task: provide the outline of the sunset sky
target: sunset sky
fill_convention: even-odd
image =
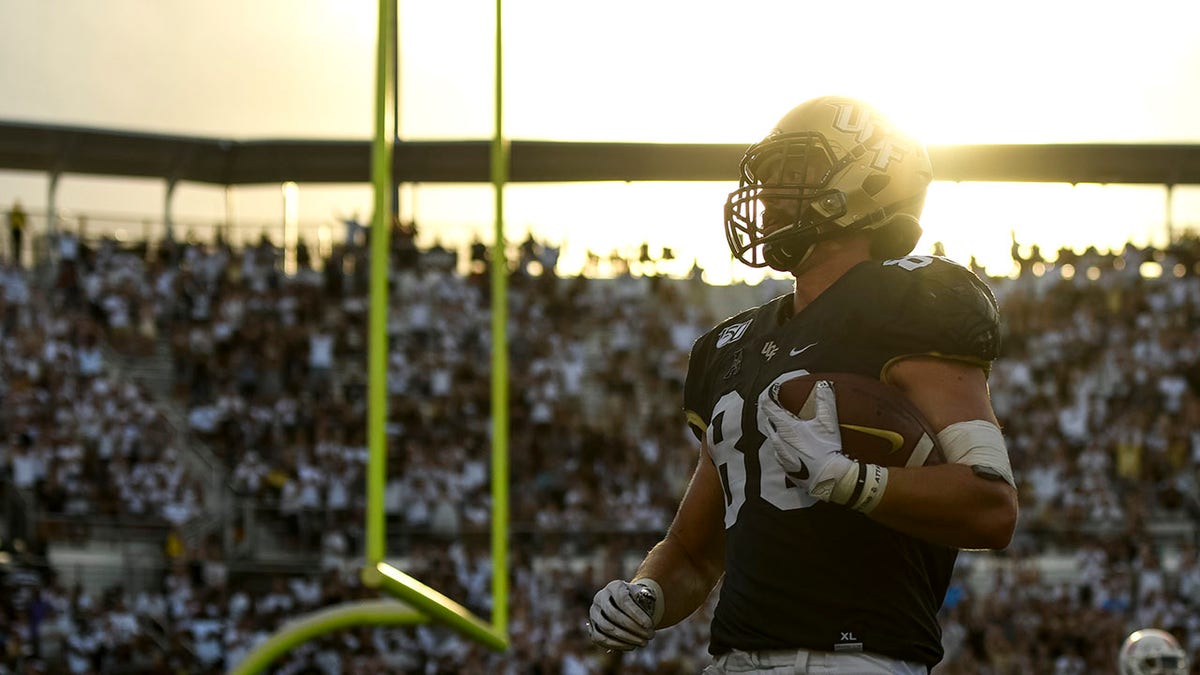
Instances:
[[[1200,2],[1153,0],[1132,4],[1016,1],[991,5],[947,2],[729,2],[513,0],[505,5],[505,135],[525,139],[753,143],[794,103],[833,92],[867,99],[927,143],[1200,142]],[[371,130],[375,2],[361,0],[213,0],[204,4],[179,0],[0,0],[0,119],[233,138],[368,138]],[[1048,249],[1166,241],[1165,189],[1157,187],[934,183],[927,205],[921,252],[942,240],[950,257],[964,261],[974,254],[995,274],[1008,270],[1010,233]],[[508,237],[519,240],[529,230],[564,245],[564,264],[581,258],[585,250],[635,249],[642,240],[699,258],[717,282],[733,273],[721,230],[721,206],[735,176],[728,183],[511,186],[508,190]],[[492,129],[494,3],[488,0],[400,0],[402,139],[490,138]],[[430,186],[403,192],[403,209],[418,216],[424,238],[456,243],[492,228],[489,186]],[[60,185],[60,209],[102,223],[106,216],[161,219],[163,183],[65,176]],[[336,236],[338,215],[370,216],[368,186],[299,186],[299,219],[308,230]],[[237,189],[233,202],[234,217],[242,226],[275,227],[283,215],[279,185]],[[176,191],[175,219],[207,226],[225,216],[224,189],[185,184]],[[0,208],[19,196],[30,209],[45,208],[47,180],[40,174],[0,171]],[[1176,188],[1172,218],[1176,228],[1200,224],[1200,188]]]

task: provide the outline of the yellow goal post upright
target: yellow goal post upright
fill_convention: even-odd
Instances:
[[[477,643],[498,651],[508,649],[508,427],[507,260],[503,218],[503,190],[508,178],[509,146],[502,132],[502,0],[495,0],[495,130],[491,152],[491,176],[495,197],[495,236],[491,255],[492,361],[491,538],[493,605],[490,625],[463,606],[386,562],[386,515],[382,506],[386,483],[387,347],[388,280],[394,135],[391,123],[396,92],[391,51],[398,38],[396,0],[378,0],[378,17],[372,158],[373,214],[370,235],[370,299],[368,353],[368,457],[366,491],[365,562],[361,575],[364,585],[384,591],[395,599],[364,600],[323,608],[286,623],[230,671],[235,675],[251,675],[266,670],[275,660],[301,644],[334,631],[362,625],[403,626],[438,621]]]

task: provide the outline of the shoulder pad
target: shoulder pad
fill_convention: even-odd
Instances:
[[[1000,355],[1000,320],[997,302],[989,287],[970,270],[949,259],[936,256],[908,256],[879,262],[866,268],[867,281],[878,302],[868,302],[859,320],[882,339],[890,341],[905,354],[927,353],[976,362],[985,367]]]

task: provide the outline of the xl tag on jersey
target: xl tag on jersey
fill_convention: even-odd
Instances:
[[[851,631],[840,631],[840,639],[834,646],[834,652],[859,652],[863,651],[863,642]]]

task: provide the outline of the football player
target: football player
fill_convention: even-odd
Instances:
[[[1150,628],[1135,631],[1128,636],[1120,649],[1118,661],[1120,675],[1186,675],[1189,671],[1187,655],[1176,638],[1169,632],[1159,629]]]
[[[794,292],[726,319],[694,343],[686,376],[683,408],[701,446],[699,461],[666,537],[648,553],[632,580],[613,580],[596,594],[588,618],[593,642],[612,651],[645,646],[658,628],[674,625],[692,614],[722,581],[711,629],[712,663],[705,672],[927,673],[943,656],[937,618],[959,549],[1003,549],[1011,540],[1018,514],[1017,493],[1006,447],[989,399],[987,375],[999,348],[999,313],[990,289],[971,271],[945,258],[910,255],[921,233],[919,218],[932,172],[926,149],[862,101],[827,96],[803,103],[786,114],[766,138],[744,153],[739,188],[728,196],[724,226],[732,253],[745,264],[788,272],[795,277]],[[836,390],[824,383],[813,388],[817,414],[805,420],[782,408],[769,394],[774,383],[812,372],[850,372],[878,378],[903,390],[937,431],[947,463],[913,468],[890,468],[855,461],[843,452],[836,417]]]

